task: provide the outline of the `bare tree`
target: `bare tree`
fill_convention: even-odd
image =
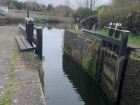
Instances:
[[[1,0],[0,2],[5,4],[7,1],[8,0]]]
[[[32,2],[29,1],[25,2],[26,9],[27,8],[32,11],[33,10],[33,6]]]
[[[70,5],[71,5],[69,0],[65,0],[64,3],[65,10],[65,14],[70,14],[71,9],[70,11]]]
[[[64,3],[65,6],[70,7],[70,1],[69,0],[65,0]]]
[[[92,9],[97,5],[99,4],[101,0],[75,0],[78,6],[81,7]]]
[[[33,2],[32,4],[33,6],[33,10],[36,11],[38,10],[38,3],[37,2]]]

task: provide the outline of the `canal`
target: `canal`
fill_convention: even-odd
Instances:
[[[108,98],[96,83],[85,71],[81,69],[81,67],[77,65],[65,51],[63,51],[63,42],[64,32],[64,28],[67,28],[71,25],[67,24],[51,25],[46,24],[48,25],[43,25],[43,57],[44,55],[45,59],[43,62],[44,74],[44,91],[46,103],[48,105],[111,105]],[[42,26],[42,25],[37,24],[39,25],[37,26]]]

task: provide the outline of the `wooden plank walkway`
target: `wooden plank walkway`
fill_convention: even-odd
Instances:
[[[15,38],[17,42],[20,49],[20,51],[25,51],[34,50],[34,49],[29,43],[24,36],[20,35],[21,36],[15,36]]]

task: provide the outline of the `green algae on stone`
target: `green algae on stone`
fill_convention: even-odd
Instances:
[[[101,40],[97,38],[92,36],[84,35],[82,32],[78,31],[69,30],[65,30],[64,41],[64,48],[66,51],[74,60],[75,61],[86,71],[87,71],[88,74],[95,79],[96,72],[98,67],[97,66],[99,65],[97,65],[99,57],[99,53],[101,42]],[[76,42],[78,46],[76,48],[75,45],[71,45],[74,43],[67,43],[69,42],[73,42],[73,40],[75,44]],[[85,49],[87,51],[88,49],[88,53],[86,54],[84,54],[84,50],[80,50],[83,49]]]

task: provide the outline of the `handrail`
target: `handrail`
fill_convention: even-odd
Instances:
[[[108,36],[94,32],[84,29],[82,29],[82,33],[83,32],[90,35],[101,39],[116,45],[120,46],[121,40],[119,39]]]

